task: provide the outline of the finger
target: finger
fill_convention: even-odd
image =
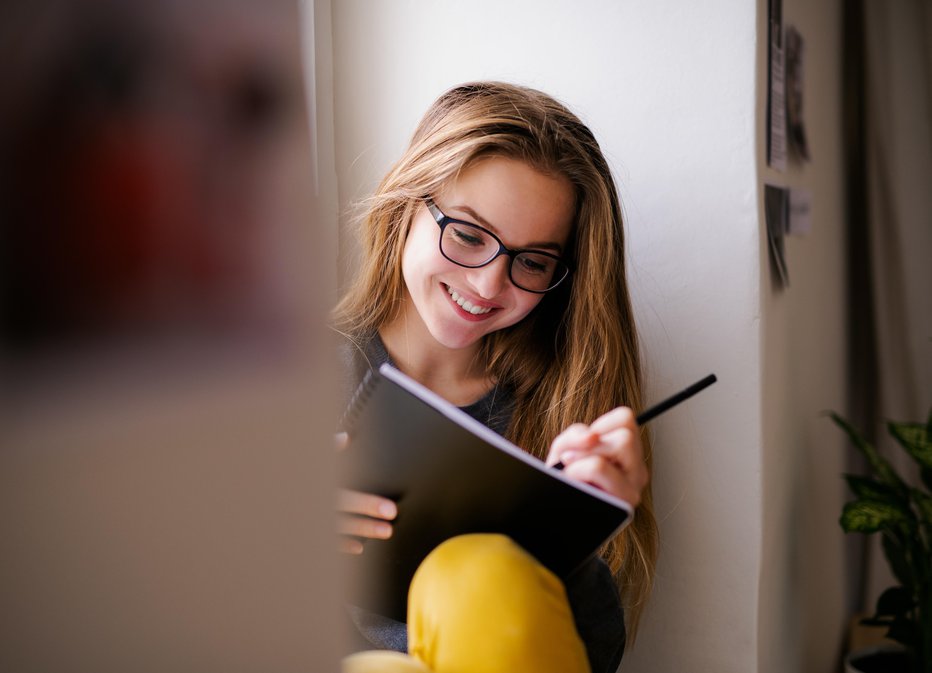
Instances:
[[[349,441],[349,437],[348,433],[344,432],[339,432],[334,435],[335,445],[338,450],[344,450],[348,445]]]
[[[567,465],[579,459],[589,455],[599,455],[614,462],[624,471],[636,471],[643,462],[643,452],[639,438],[636,433],[623,426],[602,435],[598,435],[594,444],[585,450],[565,449],[560,451],[560,461]]]
[[[345,553],[357,555],[361,554],[363,551],[363,542],[357,539],[345,537],[340,537],[340,550]]]
[[[639,433],[627,427],[621,427],[601,435],[599,443],[591,449],[591,453],[596,453],[610,457],[617,461],[622,468],[628,470],[633,470],[640,464],[644,462],[643,447]]]
[[[369,539],[387,539],[391,537],[393,530],[391,524],[384,521],[364,517],[354,516],[339,516],[338,531],[343,535]]]
[[[577,423],[568,427],[553,441],[547,460],[547,465],[552,465],[559,461],[567,464],[575,459],[576,455],[586,451],[598,443],[598,434],[593,432],[586,424]]]
[[[566,468],[565,474],[572,479],[586,483],[635,504],[640,498],[637,489],[627,482],[620,470],[611,462],[600,456],[591,455],[581,458]]]
[[[372,494],[344,489],[339,492],[339,500],[338,507],[340,511],[355,514],[361,514],[378,519],[393,520],[397,515],[397,505],[391,500]]]
[[[603,434],[621,427],[626,427],[633,428],[637,427],[636,418],[633,411],[628,407],[623,406],[613,409],[595,420],[589,427],[594,431]]]
[[[565,474],[572,479],[587,483],[627,502],[636,507],[640,503],[642,488],[633,482],[613,463],[602,456],[592,455],[580,458],[565,469]]]
[[[634,439],[634,433],[629,429],[625,427],[615,429],[603,434],[598,435],[598,440],[586,453],[586,455],[601,455],[611,459],[621,458],[622,454],[637,452],[638,448],[635,444]]]
[[[643,449],[638,433],[627,428],[620,428],[602,436],[603,441],[589,453],[603,456],[618,467],[628,480],[640,491],[649,483],[649,473],[643,455]]]

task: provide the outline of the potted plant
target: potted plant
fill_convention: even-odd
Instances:
[[[883,551],[892,572],[899,584],[884,591],[878,599],[874,615],[863,620],[864,624],[887,627],[886,637],[905,646],[898,654],[868,653],[860,657],[853,652],[846,662],[850,670],[865,671],[932,673],[932,409],[925,424],[887,422],[888,431],[919,466],[921,486],[914,486],[901,477],[889,462],[844,419],[832,412],[831,417],[848,435],[858,450],[867,458],[870,476],[844,475],[855,498],[844,506],[840,523],[846,533],[881,534]],[[901,664],[885,659],[879,663],[876,657],[894,657]]]

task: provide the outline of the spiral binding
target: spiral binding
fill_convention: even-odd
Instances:
[[[339,426],[344,432],[351,433],[361,412],[375,388],[380,378],[375,370],[369,368],[353,393],[340,420]]]

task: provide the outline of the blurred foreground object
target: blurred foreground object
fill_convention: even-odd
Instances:
[[[329,446],[326,359],[318,351],[330,288],[321,260],[332,247],[327,227],[317,226],[306,95],[302,78],[299,3],[251,0],[181,3],[7,0],[0,11],[0,309],[0,671],[333,670],[338,650],[330,622],[339,595],[330,554],[330,479]]]

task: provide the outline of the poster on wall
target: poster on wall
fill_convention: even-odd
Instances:
[[[804,41],[800,33],[792,26],[787,26],[785,32],[785,80],[787,136],[790,148],[798,157],[805,161],[810,159],[803,115],[804,49]]]
[[[769,49],[768,90],[769,102],[767,112],[767,149],[768,165],[781,172],[786,170],[787,138],[786,109],[786,93],[782,14],[782,0],[769,0]]]
[[[782,287],[789,287],[788,271],[785,254],[784,237],[787,228],[789,197],[788,190],[771,185],[765,185],[765,214],[769,248],[772,267]]]

